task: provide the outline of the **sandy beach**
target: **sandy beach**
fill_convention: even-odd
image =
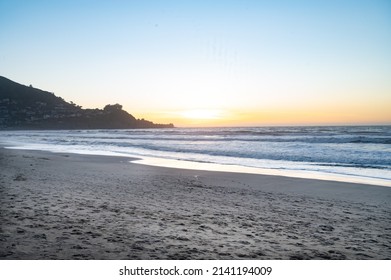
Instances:
[[[200,171],[153,167],[130,163],[128,158],[53,153],[36,151],[0,149],[0,259],[236,259],[391,259],[391,188],[378,186],[261,175]]]

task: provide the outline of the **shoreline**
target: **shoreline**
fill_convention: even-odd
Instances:
[[[171,159],[148,157],[150,156],[135,156],[123,154],[118,152],[88,151],[87,150],[83,151],[73,151],[67,153],[80,155],[103,156],[108,156],[124,158],[132,158],[131,163],[157,167],[182,169],[198,171],[224,172],[233,173],[252,174],[270,176],[278,176],[292,178],[340,182],[344,183],[361,184],[386,187],[391,187],[391,181],[383,178],[365,177],[361,177],[350,174],[343,174],[318,171],[281,169],[263,168],[227,164],[207,163],[192,161]],[[4,149],[25,150],[41,152],[64,153],[64,151],[46,150],[42,150],[13,146],[2,147]]]
[[[361,177],[350,174],[342,174],[327,172],[303,170],[298,170],[263,168],[244,166],[226,164],[208,163],[190,161],[145,157],[141,157],[143,158],[134,160],[133,163],[146,165],[150,166],[181,169],[224,172],[233,173],[252,174],[270,176],[274,176],[304,179],[328,181],[333,181],[346,183],[370,185],[386,187],[391,187],[391,181],[383,178]]]
[[[148,166],[129,162],[136,159],[111,156],[86,155],[0,148],[0,161],[2,168],[0,180],[1,204],[0,259],[391,259],[391,246],[390,233],[391,189],[379,186],[265,175],[180,169]]]

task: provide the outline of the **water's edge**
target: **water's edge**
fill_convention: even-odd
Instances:
[[[301,170],[299,171],[275,169],[259,168],[227,164],[207,163],[184,160],[180,160],[140,156],[132,156],[128,154],[122,154],[117,152],[103,151],[59,151],[47,149],[36,150],[28,147],[14,146],[5,146],[4,149],[29,150],[43,151],[57,153],[65,153],[85,155],[108,156],[124,157],[128,158],[131,157],[135,159],[128,162],[130,163],[158,167],[184,169],[190,170],[211,171],[250,174],[279,176],[304,179],[308,179],[343,182],[347,183],[373,185],[376,186],[391,187],[391,181],[377,178],[358,177],[351,175],[333,174],[322,172]]]

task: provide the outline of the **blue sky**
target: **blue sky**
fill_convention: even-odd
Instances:
[[[391,1],[16,1],[0,1],[0,74],[16,81],[54,92],[65,99],[89,108],[102,107],[106,104],[118,102],[137,116],[161,120],[172,120],[186,125],[209,124],[248,124],[311,123],[311,119],[319,123],[386,122],[391,121],[391,117],[387,110],[391,102]],[[210,120],[196,120],[196,115],[188,112],[209,112]],[[335,118],[325,118],[331,112]],[[194,120],[186,119],[188,115],[194,116]]]

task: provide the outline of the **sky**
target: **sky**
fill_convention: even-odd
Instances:
[[[0,0],[0,75],[20,83],[52,92],[85,108],[102,108],[107,104],[118,103],[137,118],[144,118],[159,123],[173,123],[178,126],[217,126],[391,124],[391,1],[370,0],[366,1],[252,1],[248,0],[204,1],[147,1],[119,1],[42,1]]]

